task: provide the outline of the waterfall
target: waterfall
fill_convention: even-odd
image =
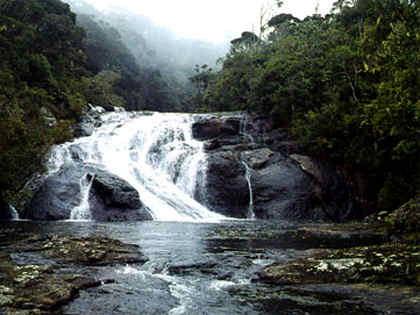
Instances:
[[[19,221],[19,215],[16,209],[11,205],[9,205],[11,217],[12,222],[13,221]]]
[[[249,123],[249,115],[245,112],[244,111],[242,115],[243,117],[240,123],[240,134],[246,137],[248,141],[250,144],[254,144],[255,143],[255,139],[254,138],[251,134],[247,132],[247,127]]]
[[[132,185],[139,193],[141,201],[149,210],[155,220],[173,221],[218,220],[226,218],[211,211],[193,199],[200,187],[199,183],[205,181],[205,170],[207,163],[203,143],[193,139],[192,134],[193,114],[184,114],[141,112],[123,112],[106,113],[101,116],[101,126],[97,128],[91,136],[77,139],[73,142],[57,146],[53,150],[47,165],[50,174],[58,171],[67,164],[88,165],[96,165],[122,178]],[[88,219],[88,196],[91,183],[84,178],[81,182],[82,199],[80,205],[73,210],[72,219]]]
[[[95,176],[91,176],[89,180],[89,176],[85,175],[80,181],[81,197],[81,201],[79,205],[73,209],[71,213],[70,220],[75,221],[88,221],[92,219],[92,216],[90,212],[89,197],[90,190]]]
[[[248,219],[255,219],[255,214],[253,208],[254,204],[253,199],[253,193],[251,179],[251,170],[247,164],[246,162],[242,161],[242,163],[244,166],[246,170],[246,174],[245,174],[247,182],[248,182],[249,191],[250,199],[248,211]]]
[[[255,219],[254,206],[253,193],[251,179],[251,170],[247,163],[242,159],[242,154],[241,157],[241,161],[244,166],[246,171],[245,175],[246,181],[247,179],[249,189],[250,201],[248,211],[248,219]],[[247,113],[243,113],[243,119],[241,119],[240,132],[241,135],[245,136],[249,144],[255,144],[255,140],[253,136],[249,133],[247,131],[247,127],[249,123],[249,118]]]

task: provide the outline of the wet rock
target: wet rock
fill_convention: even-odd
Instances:
[[[232,217],[246,218],[248,212],[249,198],[249,193],[248,184],[244,175],[245,171],[244,167],[236,155],[232,152],[215,152],[208,156],[207,178],[205,200],[198,200],[207,205],[211,209],[216,212]]]
[[[76,238],[52,235],[47,236],[35,235],[20,235],[18,240],[4,244],[0,253],[0,308],[8,314],[61,314],[60,307],[64,306],[77,297],[80,291],[100,286],[103,282],[87,275],[80,274],[80,266],[102,266],[119,264],[144,263],[148,260],[139,250],[138,246],[124,243],[106,238]],[[10,253],[26,254],[28,258],[32,255],[42,255],[45,261],[54,261],[50,264],[43,264],[17,263]]]
[[[339,224],[335,225],[307,226],[295,229],[291,231],[286,231],[283,236],[285,238],[292,244],[308,245],[304,248],[326,248],[335,249],[382,244],[390,240],[390,238],[384,226],[376,225],[356,224],[346,225]]]
[[[261,149],[250,151],[246,151],[242,153],[241,158],[245,161],[248,166],[255,170],[263,168],[269,161],[272,156],[273,156],[274,152],[267,148],[263,148]]]
[[[313,176],[314,179],[320,183],[322,183],[323,179],[321,171],[314,161],[308,156],[300,155],[296,154],[292,154],[290,157],[299,164],[300,168],[305,172],[312,176]]]
[[[112,265],[118,263],[122,263],[126,264],[133,263],[144,263],[148,260],[140,251],[138,246],[134,245],[125,244],[119,241],[106,238],[80,238],[58,237],[52,237],[51,239],[40,244],[39,243],[39,248],[43,250],[45,256],[55,259],[57,262],[66,264],[71,263],[93,266],[99,266]]]
[[[194,123],[192,127],[193,137],[198,140],[207,140],[219,137],[222,137],[239,135],[241,122],[239,118],[233,117],[227,118],[215,118],[203,119],[198,121]]]
[[[61,171],[46,178],[40,186],[40,187],[28,205],[24,217],[26,219],[46,221],[65,220],[70,218],[71,210],[80,203],[80,180],[84,174],[83,168],[75,167],[66,167]]]
[[[269,314],[325,314],[329,313],[358,314],[402,314],[407,315],[416,314],[420,311],[419,288],[420,260],[420,248],[418,243],[408,240],[399,234],[399,242],[389,242],[389,224],[361,224],[341,225],[316,225],[299,227],[296,232],[289,231],[285,234],[292,244],[299,238],[301,242],[308,244],[308,248],[327,248],[307,251],[300,257],[286,259],[282,257],[272,258],[278,261],[262,268],[254,280],[255,286],[231,288],[231,294],[253,305],[262,312]]]
[[[34,220],[47,221],[66,220],[70,218],[72,209],[78,206],[81,201],[81,182],[87,175],[89,180],[93,178],[92,187],[90,191],[89,199],[90,209],[93,219],[99,221],[120,221],[151,220],[152,218],[143,206],[140,200],[138,192],[128,183],[117,176],[101,169],[93,165],[79,165],[75,164],[66,166],[56,173],[45,178],[26,209],[24,218]]]
[[[93,134],[95,127],[96,127],[100,126],[101,122],[101,116],[104,112],[105,114],[105,109],[101,107],[93,107],[91,104],[88,112],[83,115],[81,119],[76,125],[73,130],[73,134],[75,138],[91,136]]]
[[[320,284],[325,283],[358,283],[363,282],[408,284],[415,285],[419,285],[417,276],[420,272],[420,257],[419,253],[420,247],[411,246],[406,244],[398,243],[385,243],[387,244],[365,247],[358,247],[341,250],[327,250],[319,255],[291,262],[274,264],[264,269],[260,274],[260,279],[264,282],[273,284],[284,285]]]
[[[228,216],[243,218],[247,216],[250,202],[250,194],[244,162],[250,167],[251,182],[253,197],[253,208],[257,218],[270,219],[309,219],[314,220],[329,219],[322,209],[313,202],[315,194],[310,177],[295,164],[278,152],[274,152],[267,148],[259,148],[251,151],[248,145],[242,146],[224,146],[220,149],[208,153],[207,181],[206,186],[206,205],[215,211]]]
[[[123,221],[146,220],[151,220],[153,219],[149,212],[145,208],[141,202],[139,194],[137,190],[124,180],[112,174],[100,170],[96,170],[95,173],[88,175],[88,180],[92,180],[92,185],[89,197],[89,202],[93,219],[97,221]]]
[[[21,310],[29,310],[35,314],[39,310],[46,312],[53,312],[59,307],[69,302],[76,297],[79,291],[83,289],[99,285],[100,283],[94,279],[79,275],[73,275],[55,274],[51,268],[37,265],[29,265],[17,266],[12,263],[10,259],[2,261],[0,265],[0,273],[2,276],[2,292],[0,295],[4,298],[0,298],[3,307],[11,314],[17,314]]]
[[[350,314],[359,315],[381,315],[385,314],[406,315],[418,314],[420,304],[411,301],[419,291],[412,288],[397,286],[389,286],[383,287],[379,285],[372,286],[360,285],[341,285],[329,284],[327,285],[280,286],[275,286],[269,285],[264,287],[260,287],[256,290],[245,288],[231,288],[230,292],[242,300],[253,304],[258,311],[264,314],[276,314],[287,315],[291,314],[300,315]]]
[[[187,263],[177,264],[169,266],[168,270],[170,274],[181,275],[187,275],[196,273],[209,274],[217,274],[218,270],[214,267],[218,266],[216,262],[208,261],[204,261],[206,262],[196,262],[189,264]]]
[[[270,157],[269,161],[265,162],[265,167],[253,171],[251,179],[254,195],[254,210],[255,214],[258,218],[271,219],[290,219],[294,220],[305,219],[319,220],[326,219],[325,214],[313,204],[313,192],[310,178],[295,165],[279,153],[273,153]]]
[[[33,174],[25,184],[23,188],[20,190],[11,203],[19,214],[24,214],[30,203],[35,194],[40,188],[45,180],[46,176],[39,172],[34,174]]]

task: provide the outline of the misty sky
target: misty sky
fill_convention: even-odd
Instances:
[[[259,13],[262,6],[275,8],[274,4],[275,0],[135,0],[87,0],[102,9],[111,5],[118,6],[139,13],[148,17],[154,22],[169,29],[181,37],[205,40],[216,42],[230,41],[232,39],[239,36],[242,31],[258,31],[258,25]],[[284,0],[285,4],[279,12],[291,13],[297,17],[301,18],[314,13],[319,2],[319,13],[325,14],[331,9],[332,3],[337,0]]]

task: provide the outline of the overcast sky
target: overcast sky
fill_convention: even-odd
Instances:
[[[168,28],[181,37],[205,40],[216,42],[230,41],[233,37],[238,37],[242,31],[258,31],[258,25],[259,13],[262,6],[266,7],[271,5],[274,9],[275,0],[134,0],[87,0],[102,9],[104,9],[111,4],[116,5],[149,17],[153,21],[157,24]],[[284,0],[285,4],[279,12],[291,13],[297,17],[301,18],[314,13],[318,3],[319,5],[319,13],[325,14],[331,9],[332,3],[337,0]]]

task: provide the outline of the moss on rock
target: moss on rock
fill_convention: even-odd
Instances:
[[[27,315],[44,314],[60,314],[60,307],[70,302],[78,295],[81,290],[101,285],[101,281],[91,276],[87,276],[78,272],[79,268],[70,266],[101,266],[117,264],[138,263],[143,263],[148,260],[139,250],[138,246],[126,244],[116,240],[96,237],[80,238],[52,235],[25,234],[18,235],[16,239],[12,238],[8,241],[1,238],[3,249],[0,253],[0,309],[5,310],[7,314],[23,314]],[[24,263],[15,257],[27,255],[39,259],[40,263]],[[51,263],[41,263],[46,261]]]

